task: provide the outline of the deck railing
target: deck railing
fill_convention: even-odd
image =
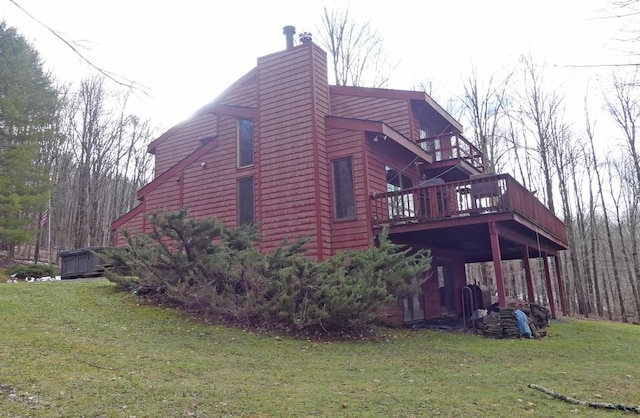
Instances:
[[[430,222],[465,216],[475,216],[487,213],[515,212],[525,217],[564,242],[567,241],[566,226],[555,215],[530,192],[509,175],[503,174],[455,182],[444,183],[436,185],[420,186],[393,192],[377,193],[371,196],[373,225]]]
[[[453,159],[460,159],[467,162],[482,172],[484,168],[484,164],[482,152],[472,144],[460,133],[448,133],[433,137],[422,139],[417,142],[421,148],[433,156],[434,161],[438,162]]]

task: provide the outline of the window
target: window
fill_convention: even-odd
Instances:
[[[393,219],[396,218],[403,218],[415,216],[415,210],[414,197],[413,193],[395,193],[388,197],[388,201],[389,217]],[[385,166],[387,181],[387,192],[396,192],[413,187],[413,180],[409,177],[401,173],[389,166]]]
[[[353,219],[356,217],[355,208],[355,203],[352,160],[350,157],[332,161],[334,193],[334,200],[335,220]]]
[[[432,117],[423,112],[419,112],[417,116],[418,131],[419,135],[419,139],[425,139],[436,135],[441,129],[435,126],[435,121],[431,120]]]
[[[253,224],[255,223],[254,214],[254,181],[253,177],[238,179],[237,186],[237,191],[238,225]]]
[[[401,173],[389,166],[385,166],[386,173],[387,179],[387,191],[396,191],[405,189],[413,187],[413,180],[409,177]]]
[[[254,121],[249,119],[238,119],[238,167],[242,168],[243,167],[254,165]]]

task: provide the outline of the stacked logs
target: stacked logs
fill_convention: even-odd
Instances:
[[[522,310],[528,318],[529,325],[531,329],[533,337],[538,338],[546,336],[546,329],[549,325],[549,321],[551,317],[550,311],[544,307],[534,304],[522,303],[518,303],[517,306],[511,306],[507,308],[495,308],[491,310],[488,315],[474,321],[474,327],[478,333],[489,337],[498,338],[520,338],[520,332],[517,326],[517,320],[514,314],[516,309]]]

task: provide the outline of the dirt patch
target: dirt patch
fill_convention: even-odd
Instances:
[[[44,408],[46,406],[37,396],[26,393],[21,393],[16,389],[8,385],[2,384],[0,382],[0,395],[6,398],[9,402],[13,402],[20,403],[25,405],[31,409],[35,410]]]

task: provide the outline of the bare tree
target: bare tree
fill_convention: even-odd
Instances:
[[[513,157],[512,162],[513,166],[511,168],[513,172],[517,172],[516,178],[518,178],[525,188],[529,188],[529,185],[533,183],[530,161],[527,157],[527,145],[526,136],[521,134],[522,128],[519,122],[515,118],[509,117],[508,120],[508,129],[506,135],[507,141],[509,142]]]
[[[593,299],[595,304],[595,311],[598,316],[603,316],[603,286],[597,263],[597,253],[598,231],[596,212],[596,201],[593,190],[593,168],[594,164],[592,159],[590,150],[583,150],[582,157],[584,161],[585,171],[588,178],[588,223],[585,229],[589,233],[584,235],[589,237],[587,248],[584,254],[588,254],[590,262],[586,266],[590,265],[588,277],[593,277],[592,286]],[[592,141],[590,122],[586,113],[587,129],[587,138]],[[610,315],[608,298],[605,302]],[[606,298],[606,291],[604,295]]]
[[[623,161],[619,177],[622,184],[628,186],[622,189],[623,191],[625,206],[627,208],[626,213],[628,235],[631,245],[631,259],[635,286],[640,293],[640,260],[638,240],[640,240],[638,225],[640,221],[640,202],[638,198],[640,194],[640,183],[636,182],[633,174],[630,174],[629,164]],[[640,319],[640,296],[636,294],[636,300],[638,315],[638,319]]]
[[[550,149],[551,161],[554,167],[558,177],[559,192],[562,212],[567,231],[569,242],[575,244],[578,240],[575,228],[574,217],[570,194],[571,177],[575,188],[576,182],[576,170],[577,162],[581,145],[577,143],[573,134],[567,125],[554,119],[551,124]],[[578,273],[572,276],[576,279],[573,281],[578,305],[578,309],[581,314],[587,314],[587,305],[580,273]],[[578,259],[578,249],[574,248],[570,253],[571,269],[574,272],[579,272],[580,268],[580,263]]]
[[[535,150],[538,155],[540,167],[543,176],[546,204],[552,212],[555,212],[551,158],[549,154],[554,132],[554,127],[562,117],[563,110],[562,97],[545,87],[543,75],[539,69],[535,66],[531,57],[525,57],[523,61],[525,73],[525,88],[522,112],[524,123],[529,122],[531,132],[536,138]]]
[[[497,79],[495,74],[490,76],[488,80],[483,84],[479,78],[477,68],[473,66],[469,77],[464,84],[463,104],[473,127],[475,144],[483,153],[485,160],[486,171],[495,172],[501,158],[509,150],[505,145],[505,137],[501,133],[501,124],[507,113],[509,104],[508,93],[510,89],[510,81],[514,72],[510,72],[503,77]]]
[[[153,133],[148,120],[143,121],[136,116],[131,115],[124,117],[124,113],[121,117],[119,133],[119,145],[116,157],[117,163],[115,167],[113,197],[113,209],[109,215],[111,220],[117,219],[131,209],[133,204],[131,197],[137,190],[149,182],[151,178],[151,168],[153,160],[151,154],[146,152],[146,144],[152,139]]]
[[[606,18],[614,17],[623,22],[621,28],[622,38],[616,40],[634,43],[640,41],[640,35],[637,26],[637,19],[640,14],[640,0],[611,0],[610,3],[612,7],[609,11],[609,16],[606,16]],[[638,55],[636,51],[632,51],[630,55]],[[637,66],[640,64],[632,63],[631,66]]]
[[[622,131],[626,150],[635,169],[636,176],[640,184],[640,151],[637,136],[637,127],[640,122],[640,91],[638,88],[640,75],[637,69],[627,78],[623,78],[619,73],[615,73],[612,78],[613,88],[613,95],[605,95],[606,108],[614,121]]]
[[[611,238],[611,234],[608,216],[606,209],[606,204],[604,198],[604,194],[602,190],[603,182],[600,173],[600,169],[595,149],[593,128],[587,118],[586,124],[591,153],[589,157],[595,174],[596,182],[596,187],[602,208],[603,212],[603,219],[605,227],[606,235],[610,256],[613,262],[614,276],[617,283],[619,278],[615,259],[615,252]],[[592,231],[594,243],[592,250],[593,263],[594,267],[594,277],[597,277],[595,257],[597,253],[595,245],[595,236],[597,227],[596,223],[595,204],[592,204]],[[607,307],[607,313],[610,320],[614,319],[609,298],[609,292],[606,291],[608,281],[605,281],[605,290],[604,294]],[[608,269],[601,269],[600,272],[608,273]],[[626,321],[626,316],[623,310],[623,317]]]
[[[628,250],[628,244],[627,242],[630,237],[627,226],[628,222],[627,217],[622,212],[629,212],[638,205],[633,192],[633,187],[624,187],[616,179],[629,179],[630,165],[624,159],[621,161],[611,161],[608,165],[608,170],[610,197],[613,202],[613,210],[615,214],[616,229],[618,234],[619,246],[625,266],[626,276],[627,282],[630,287],[636,313],[636,317],[640,318],[640,300],[635,279],[633,277],[634,272],[631,257]],[[634,180],[632,175],[630,180]],[[627,198],[631,195],[631,199]]]
[[[604,220],[607,237],[607,242],[609,249],[610,260],[612,267],[614,285],[623,322],[628,322],[624,297],[622,292],[621,273],[621,266],[622,262],[619,258],[619,251],[616,251],[616,248],[624,247],[624,241],[622,231],[619,231],[621,240],[619,245],[615,245],[611,230],[608,211],[604,210]],[[610,160],[605,163],[608,170],[609,188],[610,196],[614,204],[611,211],[615,213],[614,218],[617,222],[618,229],[621,229],[623,222],[620,216],[620,210],[619,206],[620,196],[616,195],[612,181],[611,166],[614,164]],[[601,197],[601,203],[605,208],[604,192],[601,186],[599,173],[595,172],[598,180],[600,188],[599,193]],[[622,248],[622,254],[626,259],[626,253],[624,248]]]
[[[583,196],[583,184],[584,173],[579,171],[580,165],[581,155],[575,155],[573,159],[569,160],[575,209],[575,226],[571,225],[573,237],[570,240],[572,248],[569,254],[574,279],[579,313],[588,317],[592,312],[593,299],[592,294],[593,283],[591,271],[589,263],[584,263],[584,260],[588,260],[588,251],[587,228]],[[571,222],[565,222],[569,228]]]
[[[625,169],[620,175],[624,174],[626,193],[630,193],[628,210],[629,224],[634,221],[629,238],[632,250],[631,258],[636,281],[640,272],[640,262],[637,255],[638,241],[637,231],[634,218],[637,214],[640,195],[640,149],[637,130],[640,123],[640,95],[639,82],[640,74],[637,67],[625,77],[618,71],[612,76],[613,92],[605,95],[605,107],[622,134],[622,142],[626,160]],[[623,177],[619,177],[620,182]]]
[[[94,77],[82,81],[67,109],[67,145],[62,152],[56,191],[56,208],[60,214],[58,236],[63,248],[77,248],[95,245],[108,245],[111,238],[110,223],[131,209],[134,203],[137,189],[143,186],[149,179],[151,162],[150,155],[146,153],[145,146],[152,136],[148,121],[142,121],[126,112],[126,95],[108,91],[102,78]]]
[[[341,10],[324,8],[321,24],[318,29],[323,47],[327,49],[331,58],[331,65],[333,72],[335,85],[350,86],[385,87],[388,83],[390,74],[394,67],[389,65],[383,45],[383,39],[379,33],[368,20],[359,21],[351,16],[348,8]]]

